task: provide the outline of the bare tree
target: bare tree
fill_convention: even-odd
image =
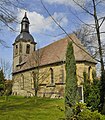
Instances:
[[[81,41],[81,42],[86,48],[88,50],[90,54],[96,58],[97,53],[98,49],[97,42],[96,34],[94,34],[94,29],[93,29],[90,27],[86,25],[82,25],[81,27],[77,29],[73,32]]]
[[[37,49],[37,51],[32,54],[34,54],[32,58],[35,63],[36,68],[35,71],[36,69],[35,73],[34,71],[32,75],[34,83],[35,95],[36,97],[38,92],[38,91],[40,88],[40,86],[39,85],[43,83],[46,79],[48,76],[49,78],[49,71],[50,70],[46,69],[43,71],[41,71],[41,66],[44,53],[44,50],[42,49]]]

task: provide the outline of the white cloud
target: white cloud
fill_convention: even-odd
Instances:
[[[38,32],[36,33],[41,32],[48,30],[51,31],[54,31],[57,27],[53,20],[52,20],[50,16],[46,17],[45,17],[42,15],[34,11],[35,12],[32,12],[26,11],[27,13],[28,19],[29,17],[30,25],[30,31],[31,33]],[[68,21],[67,17],[62,13],[56,13],[56,11],[53,15],[54,18],[58,21],[60,21],[60,25],[64,26],[67,25]],[[21,21],[23,17],[25,12],[25,10],[21,10],[21,12],[19,12],[18,17],[19,20]],[[19,29],[20,29],[18,25],[17,27]]]
[[[43,0],[46,2],[50,4],[61,4],[66,5],[69,6],[67,5],[77,8],[79,8],[73,0]],[[75,0],[75,1],[80,3],[78,4],[84,5],[85,1],[86,0]]]

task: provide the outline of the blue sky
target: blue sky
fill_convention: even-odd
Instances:
[[[58,36],[58,35],[63,33],[63,32],[54,22],[43,7],[40,1],[41,0],[22,0],[22,4],[19,5],[19,8],[15,8],[14,11],[14,13],[17,17],[18,22],[21,22],[23,16],[26,11],[30,22],[30,32],[33,36],[38,44],[38,48],[42,47],[49,44],[50,43],[60,39],[61,37],[62,39],[65,35],[65,34]],[[87,23],[93,23],[93,19],[79,8],[79,7],[74,4],[72,0],[42,0],[46,7],[57,22],[59,22],[61,26],[65,29],[68,34],[73,32],[75,30],[80,27],[82,23],[77,19],[76,15],[77,16],[82,20]],[[12,23],[14,24],[9,24],[18,32],[14,32],[9,29],[10,28],[5,27],[4,26],[2,31],[0,31],[0,38],[5,41],[9,48],[6,48],[2,46],[0,46],[0,59],[2,59],[6,61],[9,61],[12,65],[12,54],[13,56],[12,49],[12,45],[15,40],[16,37],[19,33],[20,29],[20,24],[18,23]],[[105,2],[100,6],[102,7],[98,7],[99,15],[105,16]],[[80,4],[85,4],[83,3],[88,1],[86,0],[80,0]],[[104,24],[102,28],[102,30],[104,30],[105,24]],[[89,2],[91,0],[88,0]]]

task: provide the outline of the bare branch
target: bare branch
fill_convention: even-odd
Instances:
[[[105,17],[103,17],[103,19],[99,26],[99,29],[101,27],[105,20]]]
[[[5,47],[8,48],[10,48],[6,43],[5,41],[1,40],[0,39],[0,44]]]
[[[87,13],[92,16],[94,17],[94,14],[93,14],[84,7],[74,0],[73,0],[75,4],[76,4]]]
[[[82,23],[87,26],[94,28],[95,28],[95,26],[94,24],[89,24],[80,19],[76,13],[73,12],[75,11],[73,11],[70,9],[69,9],[72,14]],[[94,27],[93,27],[93,26],[94,26]]]

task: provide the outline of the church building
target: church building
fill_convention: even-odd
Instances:
[[[96,62],[86,50],[83,46],[80,41],[74,34],[70,34],[69,37],[67,37],[63,38],[44,47],[36,50],[36,43],[34,40],[33,36],[30,34],[29,29],[29,20],[27,17],[26,12],[25,15],[22,20],[21,23],[21,29],[20,33],[16,38],[13,44],[13,81],[12,94],[14,95],[29,96],[33,96],[36,94],[41,97],[60,98],[64,97],[65,81],[66,76],[65,67],[66,50],[67,50],[68,41],[74,41],[73,44],[74,54],[76,61],[76,69],[78,81],[78,88],[80,95],[80,99],[83,100],[83,82],[84,84],[83,74],[84,70],[88,75],[89,79],[92,80],[92,71],[96,69],[95,68]]]

